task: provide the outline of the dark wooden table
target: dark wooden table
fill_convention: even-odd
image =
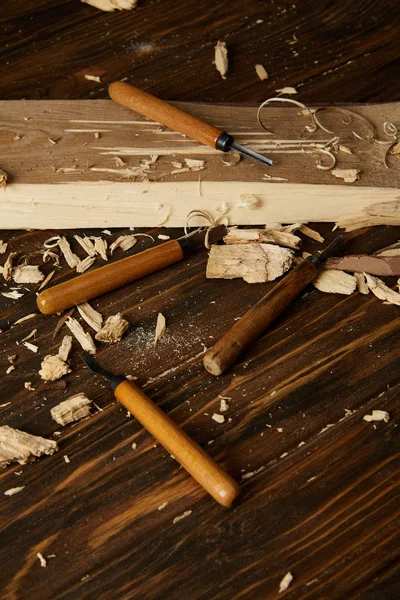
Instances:
[[[298,300],[232,371],[216,379],[202,369],[202,352],[271,285],[250,285],[240,281],[206,281],[204,250],[185,262],[97,300],[92,304],[107,315],[121,310],[132,325],[121,343],[98,352],[99,361],[119,372],[135,375],[151,397],[238,479],[244,477],[242,499],[232,511],[217,506],[115,401],[103,381],[84,370],[75,345],[65,387],[42,383],[37,374],[41,359],[58,347],[62,334],[52,337],[58,317],[40,316],[12,328],[16,319],[35,311],[34,285],[20,302],[1,298],[0,326],[1,422],[49,438],[59,428],[50,417],[49,408],[76,392],[85,391],[100,408],[91,418],[62,430],[59,453],[25,466],[11,466],[1,472],[1,597],[8,600],[134,599],[141,600],[277,599],[280,580],[289,570],[295,578],[284,596],[291,599],[390,600],[400,596],[399,567],[399,366],[398,346],[399,308],[358,294],[347,297],[312,292]],[[92,98],[107,97],[106,87],[85,79],[85,72],[100,76],[104,83],[123,77],[166,99],[210,101],[261,101],[285,85],[296,87],[303,102],[354,102],[399,100],[398,2],[249,2],[184,2],[141,0],[137,11],[107,14],[73,0],[4,1],[1,5],[0,99]],[[370,252],[398,240],[398,229],[381,227],[349,235],[350,251]],[[11,250],[30,253],[55,231],[1,231]],[[224,82],[212,66],[214,44],[219,39],[228,42],[231,71]],[[155,350],[151,347],[157,311],[162,311],[168,319],[168,332]],[[226,423],[217,425],[210,416],[219,409],[219,395],[230,397]],[[390,423],[365,423],[362,416],[374,409],[388,410]],[[36,327],[37,355],[16,343]],[[263,63],[270,75],[269,81],[259,82],[254,64]],[[16,371],[5,376],[9,354],[18,354]],[[5,497],[3,491],[16,486],[26,486],[17,496]],[[71,278],[70,268],[62,267],[55,281]],[[329,241],[335,235],[327,225],[318,227]],[[49,557],[46,569],[40,566],[36,553]],[[143,239],[130,253],[149,247],[150,241]],[[319,244],[306,240],[304,250],[315,251]],[[173,519],[187,511],[192,514],[174,525]],[[34,392],[24,389],[24,381],[32,381]]]

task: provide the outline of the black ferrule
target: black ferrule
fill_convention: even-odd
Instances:
[[[321,261],[315,256],[309,256],[305,259],[312,264],[317,268],[321,265]]]
[[[225,132],[224,132],[219,135],[219,136],[216,141],[215,147],[216,149],[224,152],[228,152],[231,148],[231,144],[232,144],[234,140],[232,136]]]
[[[187,257],[190,253],[194,251],[190,236],[189,238],[184,238],[177,240],[181,247],[183,252],[184,258],[188,258]]]
[[[109,385],[112,392],[115,392],[115,390],[121,382],[128,380],[123,376],[113,376],[109,381]]]

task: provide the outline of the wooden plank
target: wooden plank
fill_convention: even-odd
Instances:
[[[182,108],[234,134],[239,141],[273,158],[277,162],[270,168],[245,158],[233,167],[222,163],[230,157],[153,123],[107,100],[92,101],[0,102],[2,170],[9,174],[9,185],[0,195],[3,228],[51,228],[117,226],[155,226],[163,222],[173,226],[183,226],[190,210],[202,208],[216,215],[226,206],[228,221],[233,224],[255,224],[267,221],[290,222],[297,221],[331,221],[344,214],[356,213],[375,202],[391,202],[397,199],[400,173],[395,166],[399,158],[388,156],[388,169],[384,163],[385,154],[393,140],[383,134],[384,121],[398,122],[400,109],[397,103],[374,105],[351,105],[342,107],[359,118],[327,108],[318,113],[318,118],[331,133],[319,130],[310,136],[305,129],[311,119],[297,107],[267,107],[262,116],[271,133],[264,132],[256,122],[256,107],[176,103]],[[326,149],[335,135],[352,153],[339,150],[334,154],[338,167],[359,169],[361,178],[353,184],[346,183],[317,166],[329,165],[331,157],[326,155]],[[186,168],[184,158],[198,158],[205,161],[204,170],[180,172],[172,163],[180,163]],[[255,194],[260,200],[260,206],[253,211],[241,207],[240,195]],[[147,166],[144,172],[137,174],[152,154],[158,156],[157,162]],[[376,141],[365,141],[370,134]],[[116,163],[116,156],[126,164]]]

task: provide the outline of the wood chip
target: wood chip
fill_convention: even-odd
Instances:
[[[17,368],[13,365],[12,365],[8,367],[6,371],[7,376],[9,374]]]
[[[357,169],[350,168],[350,169],[339,168],[335,168],[330,171],[333,176],[339,178],[343,179],[346,183],[352,183],[358,180],[360,171]]]
[[[364,272],[371,275],[390,276],[400,276],[400,257],[361,255],[345,255],[347,256],[331,258],[326,261],[326,267],[330,269],[337,269],[349,272]]]
[[[195,171],[203,170],[205,161],[197,159],[185,158],[184,160],[186,164],[190,169],[190,170]]]
[[[369,294],[369,290],[364,274],[362,273],[355,272],[354,275],[356,282],[357,288],[360,293],[365,295]]]
[[[391,154],[393,155],[400,154],[400,142],[398,142],[391,148],[390,153]]]
[[[58,352],[58,356],[62,361],[66,362],[69,356],[70,352],[72,348],[72,336],[66,335],[65,335],[59,348]]]
[[[336,293],[348,295],[352,294],[356,288],[356,280],[354,276],[344,272],[345,271],[337,271],[325,269],[322,269],[315,279],[312,282],[315,288],[326,293]]]
[[[79,260],[79,261],[76,267],[76,272],[79,273],[83,273],[93,265],[96,259],[93,257],[88,256],[83,260]]]
[[[268,79],[268,73],[262,64],[256,64],[255,67],[256,72],[260,80],[263,81]]]
[[[276,92],[280,94],[293,95],[298,93],[296,89],[293,87],[288,86],[280,89],[277,89]]]
[[[55,441],[46,439],[39,436],[32,435],[8,426],[0,426],[0,466],[4,467],[13,462],[17,462],[25,465],[28,461],[45,454],[51,455],[58,451],[58,446]]]
[[[15,360],[17,357],[17,355],[11,355],[7,357],[8,362],[12,364],[13,364]]]
[[[37,555],[36,555],[40,563],[41,568],[42,567],[46,567],[47,565],[47,561],[42,554],[43,553],[38,552]]]
[[[367,421],[368,422],[381,421],[385,421],[383,422],[388,423],[390,419],[390,415],[388,412],[381,410],[374,410],[373,409],[372,414],[367,414],[363,416],[363,420]]]
[[[24,388],[30,391],[35,391],[35,389],[32,385],[32,382],[28,381],[24,383]]]
[[[183,519],[191,515],[193,511],[189,510],[187,511],[186,511],[181,515],[178,516],[173,519],[173,524],[175,524],[182,520]]]
[[[4,254],[6,252],[8,245],[8,243],[4,242],[2,241],[4,240],[0,240],[0,254]]]
[[[289,571],[283,578],[280,583],[279,589],[279,593],[281,593],[286,590],[287,590],[293,580],[293,577],[291,573]]]
[[[120,341],[123,335],[127,329],[129,325],[128,321],[123,318],[120,313],[116,313],[118,314],[108,317],[103,326],[98,333],[94,336],[96,340],[108,343],[112,343]]]
[[[48,249],[44,252],[44,253],[42,257],[43,262],[46,263],[53,261],[53,265],[55,266],[59,266],[60,262],[60,258],[58,254]]]
[[[168,501],[166,501],[162,503],[158,508],[158,510],[162,510],[168,505]]]
[[[11,292],[1,292],[1,296],[2,295],[7,298],[13,299],[17,299],[21,298],[24,294],[17,291],[18,290],[14,290]]]
[[[65,324],[70,330],[73,335],[79,343],[83,349],[91,354],[96,354],[96,348],[93,340],[90,333],[84,331],[80,323],[73,317],[69,317],[65,322]]]
[[[74,235],[75,240],[79,243],[81,247],[85,250],[90,257],[95,257],[97,253],[94,245],[90,239],[86,236],[82,237],[78,235]]]
[[[111,255],[113,254],[116,249],[120,248],[124,252],[128,250],[134,246],[137,242],[137,240],[134,234],[130,235],[124,235],[117,238],[110,246],[110,251]]]
[[[240,194],[239,199],[240,197],[240,203],[237,208],[244,208],[248,210],[253,210],[261,206],[261,201],[255,195],[251,194]]]
[[[133,10],[137,6],[138,0],[81,0],[82,2],[90,5],[94,7],[107,12],[111,12],[117,10]]]
[[[78,305],[77,306],[78,311],[81,316],[86,322],[89,326],[97,332],[101,330],[103,322],[103,316],[91,306],[87,301]]]
[[[85,78],[88,80],[98,82],[100,83],[101,82],[101,78],[98,76],[93,75],[89,74],[85,74]]]
[[[38,283],[44,280],[44,274],[41,272],[39,267],[35,265],[16,266],[12,271],[12,277],[14,281],[18,284],[33,283]]]
[[[26,341],[22,343],[25,346],[30,350],[35,353],[37,353],[39,347],[29,342]]]
[[[37,329],[35,328],[27,335],[22,339],[20,343],[27,341],[31,338],[34,337],[37,332]]]
[[[26,487],[24,486],[20,486],[18,487],[10,488],[4,492],[4,495],[8,496],[12,496],[18,493],[24,489]]]
[[[226,75],[228,71],[228,54],[226,44],[225,42],[218,41],[215,47],[215,54],[214,63],[216,68],[221,75],[222,79],[226,79]]]
[[[220,246],[212,245],[207,263],[206,278],[220,278],[225,279],[242,278],[249,283],[260,283],[268,281],[272,281],[284,274],[290,268],[293,258],[293,251],[270,244],[247,243],[249,244],[239,244]]]
[[[301,243],[301,239],[297,236],[293,234],[273,229],[264,230],[262,229],[244,229],[230,228],[227,235],[223,238],[226,245],[227,244],[245,244],[253,242],[268,243],[286,247],[294,249],[298,249]]]
[[[321,235],[320,233],[316,231],[304,224],[302,224],[299,228],[298,230],[305,235],[311,239],[312,239],[321,243],[323,243],[325,240]]]
[[[170,236],[162,234],[157,235],[158,239],[160,239],[164,241],[165,240],[169,240],[170,238]]]
[[[70,268],[75,268],[80,261],[79,257],[75,254],[72,251],[69,243],[65,237],[61,237],[58,241],[58,245],[67,263]]]
[[[94,244],[96,252],[100,255],[102,259],[106,261],[108,260],[107,253],[107,248],[108,246],[107,241],[97,236],[94,240]]]
[[[368,274],[364,273],[368,287],[373,294],[378,298],[391,304],[394,304],[400,306],[400,293],[397,292],[388,287],[383,281],[378,278]]]
[[[22,317],[13,323],[13,327],[14,326],[21,323],[31,319],[37,316],[40,313],[31,313],[27,315],[23,317]]]
[[[83,393],[78,393],[57,405],[50,410],[52,418],[59,424],[63,426],[69,423],[77,421],[90,415],[90,405],[92,401]]]
[[[45,381],[55,381],[59,379],[65,375],[71,372],[69,367],[66,362],[56,355],[46,355],[41,363],[41,368],[39,372],[40,377]]]
[[[0,190],[1,188],[5,190],[6,188],[7,180],[8,176],[7,173],[0,169]]]
[[[214,413],[211,418],[218,423],[221,424],[225,422],[225,416],[217,413]]]
[[[13,264],[16,257],[18,253],[16,252],[10,252],[3,267],[3,276],[6,281],[10,281],[12,277]]]
[[[156,326],[154,344],[153,342],[153,347],[157,347],[156,346],[158,342],[164,334],[166,330],[166,320],[163,314],[162,313],[158,313],[157,321]]]
[[[221,398],[220,401],[220,412],[227,412],[229,409],[229,405],[225,399],[223,398]]]
[[[38,291],[42,290],[49,282],[57,271],[54,270],[48,273],[48,274],[42,282],[38,289]]]

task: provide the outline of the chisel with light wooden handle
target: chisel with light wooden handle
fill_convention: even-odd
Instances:
[[[217,502],[226,507],[230,507],[240,493],[240,485],[231,477],[193,440],[171,419],[135,384],[124,377],[116,376],[103,369],[89,353],[85,352],[83,358],[86,364],[92,371],[101,375],[106,378],[112,391],[117,399],[143,426],[188,472]]]
[[[232,149],[237,151],[266,165],[272,165],[272,160],[240,144],[234,140],[233,136],[151,95],[127,83],[118,81],[110,84],[108,89],[110,97],[119,104],[129,109],[200,142],[201,143],[215,149],[226,152]]]

